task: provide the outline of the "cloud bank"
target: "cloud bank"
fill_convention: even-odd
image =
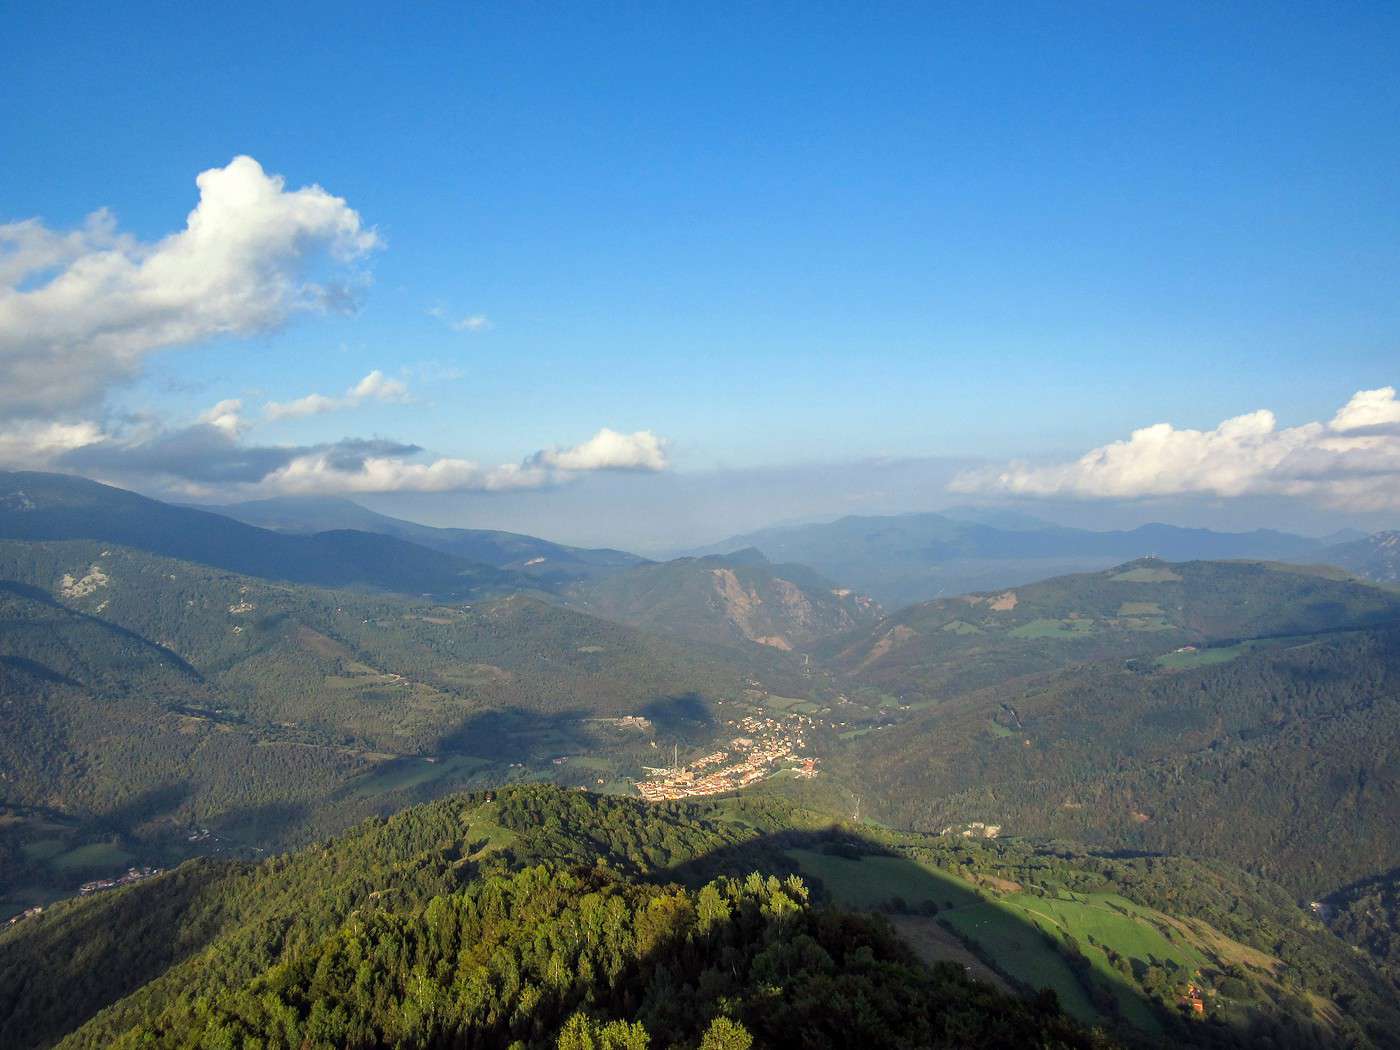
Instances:
[[[268,175],[252,157],[236,156],[227,166],[201,172],[196,179],[200,199],[181,230],[151,244],[119,232],[109,211],[94,212],[79,230],[51,231],[36,218],[0,226],[0,413],[42,415],[91,405],[114,383],[132,379],[151,352],[226,336],[248,335],[276,328],[297,312],[345,308],[352,300],[357,277],[350,265],[380,245],[376,234],[345,201],[314,185],[288,192],[281,176]],[[323,268],[331,275],[312,279]]]
[[[309,445],[258,445],[242,441],[248,426],[241,415],[242,403],[233,399],[218,402],[189,426],[168,429],[148,419],[129,420],[109,431],[93,423],[75,425],[35,424],[0,441],[0,461],[7,465],[72,471],[191,497],[404,492],[507,491],[564,484],[584,474],[601,471],[657,472],[667,468],[663,441],[647,430],[625,435],[605,428],[578,446],[538,451],[520,462],[492,466],[461,458],[429,457],[419,445],[386,439],[349,438]]]
[[[1312,422],[1280,429],[1273,413],[1263,409],[1226,420],[1211,430],[1180,429],[1163,422],[1134,431],[1129,438],[1091,450],[1072,462],[1046,466],[1014,462],[1003,468],[969,470],[958,475],[949,485],[951,492],[994,493],[1028,497],[1065,497],[1089,499],[1122,499],[1203,494],[1224,497],[1275,495],[1309,498],[1340,509],[1366,511],[1400,508],[1400,404],[1394,386],[1359,391],[1327,422]]]
[[[468,459],[442,458],[422,463],[402,454],[366,455],[352,463],[336,462],[334,449],[314,450],[298,456],[262,480],[265,487],[274,492],[303,494],[345,492],[371,493],[398,492],[502,491],[543,487],[563,483],[581,474],[603,471],[661,472],[669,467],[662,440],[649,430],[625,434],[603,427],[591,439],[573,447],[542,450],[517,463],[488,467]]]

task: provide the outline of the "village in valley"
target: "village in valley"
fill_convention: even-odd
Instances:
[[[749,786],[785,771],[796,778],[816,777],[818,758],[801,753],[807,748],[806,736],[815,726],[815,720],[801,714],[788,714],[781,718],[757,714],[725,722],[726,727],[737,734],[722,747],[684,765],[674,758],[671,767],[644,767],[649,776],[635,785],[640,795],[649,802],[719,794]]]

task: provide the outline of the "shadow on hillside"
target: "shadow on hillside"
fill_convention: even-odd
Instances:
[[[654,699],[642,708],[641,714],[650,720],[658,730],[665,734],[686,737],[691,733],[701,730],[707,730],[715,725],[715,719],[710,707],[703,697],[695,693],[688,693]]]
[[[92,835],[125,834],[135,827],[152,820],[171,815],[183,805],[193,792],[192,785],[186,781],[176,781],[147,789],[113,809],[92,817],[83,824],[83,833]]]
[[[35,679],[49,685],[61,685],[72,688],[81,688],[81,683],[44,664],[28,658],[17,656],[0,656],[0,668]]]
[[[1040,927],[1019,910],[999,903],[1006,892],[1037,894],[988,876],[963,877],[914,860],[904,854],[842,825],[815,830],[781,830],[720,850],[693,857],[643,876],[652,882],[678,882],[694,889],[719,876],[742,878],[752,871],[801,877],[819,905],[885,915],[910,948],[925,964],[952,963],[969,976],[1041,1001],[1053,1000],[1061,1010],[1083,1023],[1113,1030],[1135,1043],[1143,1037],[1191,1046],[1237,1045],[1247,1032],[1186,1018],[1186,1006],[1166,1007],[1109,964],[1111,956],[1090,936],[1088,944],[1048,920]],[[1139,948],[1137,955],[1124,949],[1120,965],[1135,974],[1175,972],[1171,982],[1179,994],[1194,975]],[[1305,1045],[1342,1047],[1345,1040],[1316,1034]],[[1250,1023],[1248,1039],[1265,1038],[1271,1023]]]
[[[257,852],[282,849],[291,844],[299,844],[312,840],[315,836],[311,831],[299,836],[292,833],[311,813],[309,806],[301,803],[271,802],[235,808],[210,818],[207,822],[219,838],[232,845],[247,848],[258,847]]]
[[[537,762],[571,754],[587,754],[613,741],[604,741],[599,728],[606,721],[587,709],[576,706],[548,713],[516,706],[474,713],[438,740],[436,750],[439,754],[471,756],[509,764]],[[657,735],[667,740],[675,738],[683,745],[707,740],[716,723],[706,699],[694,693],[659,697],[645,704],[638,713],[651,721]]]
[[[476,712],[438,740],[438,753],[465,755],[506,763],[523,763],[540,760],[564,753],[590,750],[598,744],[598,738],[586,721],[588,713],[582,708],[572,708],[550,713],[542,713],[518,707]]]
[[[41,588],[9,579],[0,579],[0,594],[8,594],[54,608],[65,608],[58,603],[49,592]]]

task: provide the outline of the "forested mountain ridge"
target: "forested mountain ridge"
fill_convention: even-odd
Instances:
[[[925,602],[896,612],[867,631],[830,643],[823,652],[830,664],[865,685],[877,687],[906,703],[923,703],[1028,674],[1047,671],[1090,660],[1163,653],[1177,647],[1386,624],[1400,620],[1400,595],[1334,569],[1248,561],[1171,563],[1144,558],[1103,572],[1070,575],[1014,588]]]
[[[225,505],[212,505],[199,508],[267,529],[298,534],[311,534],[344,529],[387,535],[470,560],[525,573],[541,581],[554,584],[606,574],[644,563],[645,559],[620,550],[576,548],[531,536],[496,530],[432,527],[380,514],[347,499],[323,497],[282,497]]]
[[[117,544],[256,577],[330,587],[352,587],[462,599],[538,587],[533,578],[389,536],[351,530],[335,530],[312,535],[289,535],[250,526],[219,514],[172,505],[74,476],[28,472],[0,472],[0,539],[33,540],[86,540]]]
[[[1106,660],[980,690],[916,713],[894,733],[874,733],[860,739],[848,759],[878,814],[897,825],[936,829],[975,821],[999,825],[1006,834],[1052,836],[1109,847],[1222,858],[1286,885],[1301,898],[1317,899],[1357,879],[1394,867],[1400,842],[1393,818],[1400,802],[1400,627],[1389,627],[1256,641],[1132,661]]]
[[[687,966],[764,966],[761,953],[806,932],[840,952],[830,935],[842,929],[876,954],[850,967],[827,964],[823,992],[796,996],[795,1009],[817,1011],[842,987],[894,1033],[916,1032],[928,1022],[915,1002],[957,1013],[970,1028],[1056,1032],[1068,1047],[1096,1045],[1070,1022],[1028,1009],[948,971],[932,981],[878,925],[854,918],[829,921],[810,911],[798,883],[769,879],[701,888],[709,873],[688,879],[698,895],[648,888],[646,881],[732,848],[761,864],[764,833],[801,827],[812,819],[777,803],[657,807],[536,787],[448,799],[357,828],[340,840],[255,866],[202,861],[117,894],[73,903],[0,936],[0,1002],[24,1007],[3,1012],[7,1045],[44,1045],[90,1018],[62,1046],[186,1045],[212,1025],[233,1027],[232,1047],[257,1031],[274,1045],[380,1045],[387,1037],[349,1034],[345,1013],[327,1009],[352,986],[325,987],[325,966],[316,996],[324,1006],[294,1022],[297,1039],[284,1027],[290,1018],[249,1017],[239,991],[248,984],[288,987],[287,976],[339,944],[342,928],[363,940],[378,923],[428,920],[438,932],[422,943],[417,979],[400,988],[397,964],[385,961],[358,972],[381,988],[369,1000],[383,1005],[400,1029],[397,1046],[432,1045],[434,1026],[456,1015],[477,1035],[458,1034],[466,1045],[504,1045],[507,1033],[529,1045],[550,1046],[571,1014],[586,1008],[600,1024],[633,1019],[654,982],[633,968],[679,931],[685,944],[737,910],[777,936],[676,957],[662,986],[674,989],[649,1005],[646,1027],[698,1038],[724,1009],[716,994],[738,995],[749,981],[722,985],[683,976]],[[638,959],[622,967],[594,956],[586,941],[570,947],[563,930],[540,926],[528,908],[542,906],[550,916],[577,889],[603,893],[605,924],[625,937],[614,950]],[[504,892],[494,911],[506,924],[477,932],[444,957],[437,914]],[[483,979],[505,1005],[477,1018],[452,987],[451,967],[464,965],[480,948]],[[533,939],[566,951],[564,989],[544,957],[537,972],[528,945]],[[601,918],[582,900],[583,914],[564,911],[571,928],[597,930]],[[833,1009],[807,1018],[821,1028],[858,1020]],[[154,949],[131,968],[125,947],[133,934]],[[766,977],[789,991],[800,955]],[[496,945],[512,945],[516,978],[506,978]],[[418,1010],[423,992],[439,997],[436,1022]],[[64,946],[88,945],[88,958],[78,962]],[[748,1023],[765,1024],[758,1003]],[[752,913],[742,903],[744,894],[757,898]]]
[[[848,1045],[852,1032],[870,1046],[1108,1046],[1111,1040],[1080,1027],[1091,1021],[1135,1045],[1383,1047],[1393,1017],[1379,976],[1266,883],[1168,858],[1126,860],[1028,844],[981,842],[846,826],[776,800],[742,799],[660,807],[538,786],[452,797],[357,827],[340,839],[256,865],[202,860],[125,890],[65,904],[0,934],[0,1033],[13,1046],[203,1046],[502,1045],[579,1047]],[[883,921],[845,909],[884,909],[932,968],[925,968]],[[1177,1003],[1189,986],[1207,1003],[1207,1021]],[[977,961],[998,973],[969,981],[962,960]],[[1005,981],[1025,990],[1025,1000],[995,991]],[[907,898],[878,900],[881,884]],[[1038,979],[1056,994],[1034,996]]]
[[[570,602],[589,612],[663,633],[720,644],[758,644],[782,650],[806,649],[824,639],[876,621],[880,607],[869,599],[842,588],[802,565],[772,565],[758,551],[742,551],[723,557],[686,558],[638,566],[605,577],[571,585],[565,593]]]
[[[827,523],[778,527],[749,533],[691,552],[700,555],[725,553],[752,546],[774,561],[804,563],[841,584],[869,594],[889,609],[942,596],[1024,584],[1066,574],[1104,568],[1148,555],[1170,561],[1249,558],[1311,561],[1326,545],[1321,541],[1271,530],[1232,534],[1151,523],[1132,530],[1099,532],[1058,526],[1013,513],[962,509],[943,514],[923,513],[887,516],[851,516]]]

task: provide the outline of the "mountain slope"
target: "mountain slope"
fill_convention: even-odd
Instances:
[[[258,867],[203,863],[103,899],[78,902],[0,936],[0,1002],[23,1006],[3,1012],[7,1045],[35,1046],[82,1023],[102,1004],[114,1004],[64,1042],[65,1046],[199,1046],[218,1029],[229,1046],[280,1032],[296,1046],[502,1044],[515,1037],[532,1046],[551,1046],[571,1015],[586,1006],[594,1022],[637,1021],[664,1046],[679,1038],[692,1046],[711,1025],[723,998],[734,1021],[752,1027],[764,1045],[788,1045],[784,1030],[804,1031],[820,1045],[862,1029],[875,1045],[933,1045],[944,1016],[958,1018],[954,1031],[1000,1030],[1057,1046],[1098,1045],[1070,1022],[1009,999],[950,970],[931,975],[878,924],[855,916],[826,916],[811,909],[801,883],[774,879],[720,880],[695,890],[661,889],[644,876],[755,840],[761,829],[792,825],[783,807],[653,807],[530,788],[453,799],[357,829],[342,840]],[[270,981],[290,994],[296,1036],[258,1006]],[[154,949],[133,969],[125,950],[135,936]],[[417,976],[400,969],[399,947],[416,943]],[[488,1002],[459,992],[484,980],[494,989]],[[746,988],[782,990],[748,1003]],[[354,991],[367,979],[377,987],[367,999]],[[508,967],[523,980],[490,981]],[[421,1011],[425,992],[441,1005]],[[827,960],[808,978],[814,954]],[[62,949],[85,944],[85,959]],[[560,1044],[646,1046],[637,1042]],[[347,949],[359,957],[345,969]]]
[[[939,596],[1020,584],[1074,572],[1103,568],[1135,558],[1153,556],[1172,561],[1239,558],[1296,559],[1322,549],[1319,541],[1267,530],[1236,534],[1152,524],[1128,531],[1099,532],[1048,525],[1026,516],[963,509],[948,515],[927,513],[880,517],[848,517],[829,523],[768,529],[739,536],[694,553],[716,554],[753,546],[772,560],[806,564],[839,583],[866,592],[890,608]]]
[[[264,581],[112,545],[78,541],[48,543],[0,541],[0,804],[15,819],[0,820],[0,905],[8,914],[25,906],[3,897],[24,887],[58,889],[122,869],[129,860],[160,864],[215,847],[252,850],[295,841],[459,787],[522,777],[567,777],[575,784],[615,783],[655,762],[657,734],[669,745],[708,741],[715,731],[712,703],[764,683],[789,695],[805,681],[791,656],[756,646],[745,652],[664,638],[533,598],[514,596],[465,606]]]
[[[736,1030],[741,1024],[757,1047],[838,1046],[1106,1046],[1053,1005],[1139,1045],[1368,1047],[1393,1045],[1396,1014],[1381,976],[1273,887],[1237,873],[1174,858],[1124,859],[1066,847],[914,835],[842,824],[775,800],[732,799],[658,807],[534,785],[447,798],[357,827],[340,838],[256,865],[202,860],[120,891],[66,903],[0,933],[0,1037],[7,1046],[236,1046],[520,1045],[544,1047],[749,1046]],[[1177,1003],[1190,986],[1202,999],[1209,1019],[1183,1016]],[[877,918],[851,910],[883,907],[928,967]]]
[[[1145,558],[1104,572],[1065,576],[1002,591],[937,600],[906,608],[827,651],[828,663],[862,684],[877,687],[905,703],[923,704],[985,686],[1086,661],[1160,653],[1185,645],[1378,625],[1400,620],[1400,596],[1335,570],[1256,562],[1165,562]]]
[[[935,829],[975,821],[998,825],[1004,834],[1064,837],[1108,847],[1221,858],[1284,883],[1300,895],[1316,897],[1400,863],[1400,831],[1393,820],[1400,798],[1400,627],[1265,640],[1133,662],[1106,661],[971,693],[917,715],[892,732],[861,737],[848,760],[880,815],[895,823]]]
[[[573,585],[567,592],[570,601],[592,613],[655,631],[718,644],[754,643],[783,650],[808,648],[821,639],[875,622],[880,608],[868,599],[839,588],[802,565],[771,565],[757,551],[746,551],[725,557],[687,558],[664,563],[642,565],[604,578]]]
[[[463,598],[537,586],[530,578],[388,536],[342,529],[309,536],[286,535],[240,523],[221,515],[168,504],[74,476],[23,472],[0,472],[0,539],[45,540],[90,540],[117,544],[261,578],[336,587],[352,586],[414,594],[433,594],[448,598]]]
[[[606,574],[643,563],[644,559],[618,550],[567,547],[531,536],[501,531],[431,527],[383,515],[345,499],[325,497],[284,497],[202,508],[249,524],[286,533],[309,534],[346,529],[391,536],[448,554],[500,568],[523,572],[546,581],[557,582]]]
[[[1316,560],[1344,568],[1372,581],[1391,584],[1400,583],[1400,531],[1386,531],[1346,543],[1328,547],[1319,553]]]

